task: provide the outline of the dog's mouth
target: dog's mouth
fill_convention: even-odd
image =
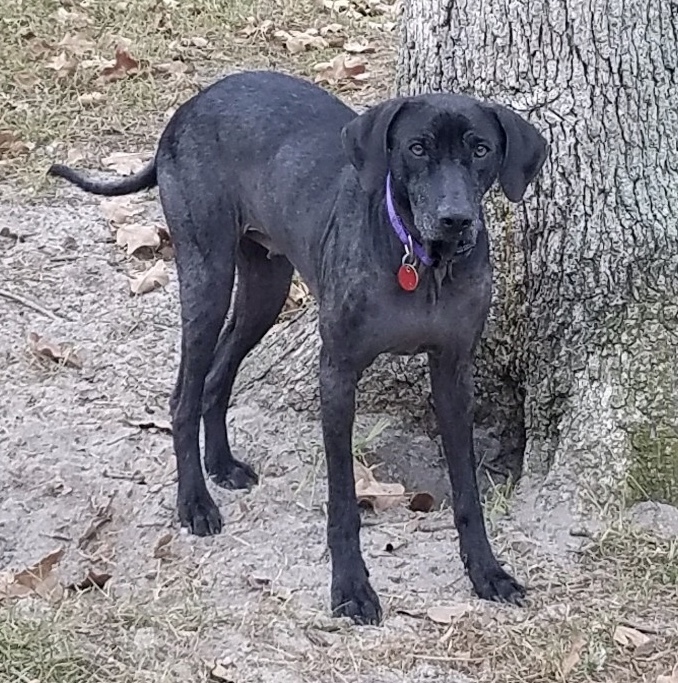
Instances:
[[[466,241],[462,240],[457,242],[451,242],[439,240],[433,240],[428,247],[428,251],[436,266],[458,260],[466,256],[472,252],[475,246],[475,241]]]

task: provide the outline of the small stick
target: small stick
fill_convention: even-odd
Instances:
[[[14,301],[34,310],[54,320],[58,320],[60,316],[45,308],[39,304],[19,295],[0,289],[0,296],[10,300]]]

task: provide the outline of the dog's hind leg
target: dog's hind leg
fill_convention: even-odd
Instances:
[[[237,237],[235,214],[224,201],[210,202],[186,191],[179,170],[165,174],[160,183],[160,197],[168,226],[175,247],[181,309],[181,363],[171,405],[174,447],[177,460],[178,486],[178,512],[181,525],[200,536],[219,533],[222,525],[220,512],[208,492],[200,460],[199,431],[204,383],[212,363],[215,347],[229,307],[234,280]]]
[[[261,339],[276,321],[287,297],[294,268],[284,256],[268,256],[268,250],[244,236],[240,243],[237,255],[237,282],[232,315],[220,337],[214,357],[214,363],[206,381],[203,399],[203,417],[205,432],[205,468],[211,479],[220,486],[231,489],[247,488],[258,481],[256,475],[250,466],[234,459],[228,441],[225,418],[235,377],[242,360]]]

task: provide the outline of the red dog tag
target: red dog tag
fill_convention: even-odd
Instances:
[[[418,273],[415,267],[409,264],[402,264],[399,269],[397,275],[398,282],[402,289],[409,292],[413,291],[417,288],[419,281]]]

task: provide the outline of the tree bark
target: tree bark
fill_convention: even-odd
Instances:
[[[479,417],[495,416],[505,456],[523,468],[527,481],[539,484],[534,502],[552,510],[554,506],[571,516],[593,501],[598,506],[629,496],[678,504],[678,392],[676,354],[678,335],[678,116],[677,112],[678,12],[674,3],[658,0],[551,0],[481,3],[471,0],[408,0],[405,5],[397,85],[401,94],[448,90],[502,102],[523,113],[551,142],[550,157],[537,183],[520,206],[511,206],[495,193],[488,209],[496,272],[493,310],[478,361]]]

